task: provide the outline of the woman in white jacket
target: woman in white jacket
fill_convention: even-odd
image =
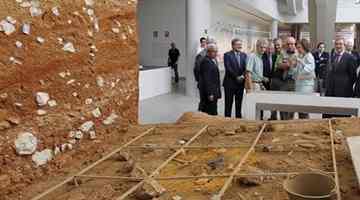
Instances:
[[[304,39],[303,39],[297,42],[297,50],[299,55],[297,59],[297,63],[295,71],[295,91],[297,92],[306,94],[307,93],[312,93],[314,92],[315,80],[316,77],[315,72],[315,60],[311,52],[310,51],[310,44],[308,40]],[[307,119],[309,118],[309,114],[305,113],[299,113],[299,118],[302,119]]]

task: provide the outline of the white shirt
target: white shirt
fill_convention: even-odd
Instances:
[[[197,50],[196,55],[197,55],[202,52],[205,48],[204,48],[200,46],[199,46]]]

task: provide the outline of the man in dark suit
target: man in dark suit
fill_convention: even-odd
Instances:
[[[282,50],[282,42],[280,38],[274,38],[272,42],[274,47],[274,51],[271,55],[271,72],[270,89],[268,90],[275,91],[280,91],[281,86],[284,84],[287,84],[282,81],[283,74],[283,71],[279,69],[278,70],[274,70],[276,69],[276,62],[278,58],[281,54]],[[270,120],[277,120],[278,118],[278,111],[271,111],[271,115]]]
[[[235,97],[236,118],[242,118],[242,103],[244,91],[245,83],[245,76],[247,55],[245,53],[241,52],[242,48],[242,41],[236,38],[232,40],[232,50],[224,54],[225,75],[223,83],[225,94],[225,117],[231,117],[234,98]]]
[[[204,102],[203,103],[203,112],[204,112],[210,115],[218,115],[217,106],[218,99],[221,99],[220,76],[217,58],[216,60],[218,50],[216,44],[209,44],[207,48],[207,55],[202,61],[200,65],[199,83],[200,93]]]
[[[356,98],[360,98],[360,76],[358,72],[357,79],[355,87],[354,95]]]
[[[171,48],[168,53],[168,65],[174,70],[175,78],[175,83],[178,83],[179,81],[178,66],[178,62],[180,55],[180,51],[176,48],[176,44],[174,43],[175,42],[171,43]]]
[[[345,42],[343,38],[338,38],[335,42],[335,51],[331,58],[327,77],[326,92],[325,96],[334,97],[347,97],[349,98],[354,97],[354,92],[353,87],[356,81],[357,77],[356,72],[357,66],[356,61],[353,56],[345,51]],[[347,117],[349,116],[337,115],[324,115],[324,118],[339,117]]]
[[[323,96],[325,93],[325,84],[327,69],[329,63],[330,55],[329,53],[325,51],[325,43],[321,42],[320,42],[317,47],[316,51],[313,54],[315,61],[315,72],[317,80],[317,92],[321,92],[319,93]]]

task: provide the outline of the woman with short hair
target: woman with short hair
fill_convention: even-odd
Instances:
[[[301,93],[307,94],[312,93],[314,92],[315,80],[316,77],[315,72],[315,60],[311,52],[311,47],[310,43],[307,39],[303,39],[299,41],[298,40],[296,48],[297,46],[298,55],[297,62],[295,70],[295,91]],[[309,118],[309,114],[305,113],[299,113],[299,118],[302,119],[307,119]]]

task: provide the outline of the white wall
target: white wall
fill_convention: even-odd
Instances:
[[[222,57],[225,52],[231,50],[231,40],[235,37],[242,39],[244,43],[243,47],[244,51],[249,52],[251,51],[255,42],[257,38],[264,37],[269,38],[271,30],[271,19],[265,19],[261,17],[257,17],[241,10],[234,6],[230,2],[215,0],[211,0],[211,10],[212,10],[210,35],[216,38],[218,43],[220,56],[220,61],[222,61]],[[234,34],[234,29],[238,29],[242,31],[247,31],[251,34],[247,35],[243,34],[239,35]]]
[[[180,76],[185,76],[186,72],[185,65],[186,37],[186,0],[138,0],[138,19],[140,47],[139,50],[140,56],[139,61],[141,65],[148,66],[167,66],[167,58],[168,50],[172,41],[175,42],[182,55],[179,61],[179,72]],[[153,31],[159,31],[159,39],[153,39]],[[166,39],[164,36],[164,31],[170,31],[170,38]]]
[[[354,2],[356,1],[352,0],[337,0],[338,2],[337,13],[336,18],[336,22],[339,23],[360,23],[360,4],[355,4]]]

